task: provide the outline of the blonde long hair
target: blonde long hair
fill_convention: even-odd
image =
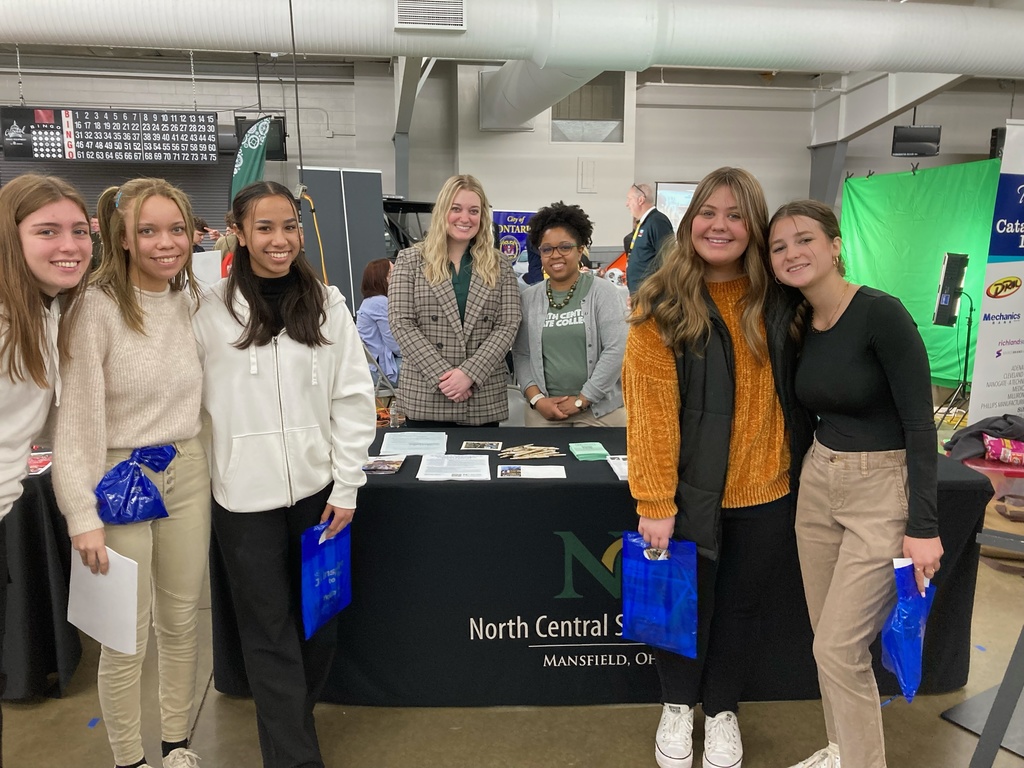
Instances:
[[[100,196],[97,207],[103,246],[101,263],[89,281],[116,302],[126,326],[137,332],[144,333],[143,312],[137,296],[137,290],[130,279],[131,261],[131,250],[139,251],[138,231],[126,232],[125,215],[130,210],[132,214],[132,220],[137,222],[143,205],[150,197],[161,196],[170,199],[178,208],[188,228],[192,228],[193,214],[189,198],[184,192],[163,179],[151,178],[136,178],[121,185],[107,188]],[[192,254],[188,252],[184,268],[169,282],[172,291],[190,290],[195,306],[199,305],[200,291],[192,270]],[[121,244],[125,240],[131,243],[131,249],[124,249]]]
[[[89,220],[87,209],[81,196],[75,188],[59,177],[25,174],[10,181],[0,191],[0,322],[0,327],[5,330],[0,341],[0,370],[4,371],[13,383],[30,379],[41,388],[47,387],[46,368],[46,341],[43,315],[44,303],[41,291],[26,262],[19,231],[20,222],[44,206],[67,199],[81,209],[85,222]],[[85,283],[84,277],[76,286],[64,293],[61,327],[72,320],[79,304],[77,300]],[[67,334],[60,332],[57,353],[62,357],[69,357]]]
[[[763,189],[754,176],[744,169],[723,167],[709,173],[699,184],[670,246],[663,247],[663,264],[655,273],[646,279],[634,298],[635,311],[629,321],[636,324],[653,316],[666,344],[679,355],[687,345],[695,348],[700,355],[707,343],[712,325],[705,297],[705,263],[694,247],[691,234],[693,221],[707,201],[720,187],[726,186],[732,191],[749,236],[748,246],[741,259],[741,268],[750,280],[749,288],[740,302],[742,307],[741,324],[743,338],[759,362],[765,362],[768,352],[763,330],[763,312],[769,281],[766,242],[768,214]]]
[[[461,174],[450,177],[441,188],[434,206],[432,223],[426,235],[419,245],[423,260],[424,274],[430,284],[437,285],[451,279],[447,240],[447,216],[458,193],[464,189],[478,194],[481,202],[480,229],[471,242],[470,251],[473,262],[473,271],[488,288],[494,288],[498,281],[502,256],[494,246],[491,207],[480,182],[473,175]]]

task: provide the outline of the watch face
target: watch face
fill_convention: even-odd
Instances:
[[[575,407],[579,409],[583,409],[583,403],[582,399],[577,398],[574,403]]]

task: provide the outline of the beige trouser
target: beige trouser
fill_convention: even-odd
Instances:
[[[526,427],[581,427],[585,426],[612,427],[626,427],[625,407],[621,407],[605,414],[599,418],[594,416],[592,412],[588,409],[575,414],[564,420],[554,421],[548,420],[544,416],[534,409],[528,407],[525,411],[524,422]]]
[[[124,654],[103,645],[98,668],[98,690],[103,717],[116,765],[128,765],[143,758],[140,720],[142,664],[146,653],[151,617],[156,631],[162,740],[172,742],[185,740],[189,732],[189,720],[195,696],[198,651],[197,610],[208,558],[210,531],[210,481],[206,454],[198,438],[174,444],[178,452],[166,470],[158,475],[143,466],[143,471],[154,481],[165,503],[169,517],[125,525],[105,525],[106,544],[115,551],[138,562],[138,599],[137,654]],[[129,457],[131,450],[109,450],[106,469]]]
[[[803,462],[796,513],[796,533],[801,569],[812,628],[815,634],[813,648],[817,666],[828,740],[839,745],[843,768],[886,768],[880,704],[869,649],[896,597],[892,559],[901,556],[908,512],[906,459],[904,450],[857,453],[835,452],[815,441]]]

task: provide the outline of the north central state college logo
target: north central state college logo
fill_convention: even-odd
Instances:
[[[995,299],[1005,298],[1015,293],[1021,288],[1022,284],[1021,278],[1014,276],[1006,276],[995,281],[987,287],[985,292],[988,297]]]

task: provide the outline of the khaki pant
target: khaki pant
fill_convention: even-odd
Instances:
[[[880,704],[869,649],[896,597],[892,559],[901,556],[908,511],[906,459],[904,450],[855,453],[835,452],[815,441],[803,462],[796,513],[796,533],[801,569],[811,623],[815,634],[813,648],[817,666],[828,740],[839,745],[843,768],[886,768]]]
[[[582,427],[586,426],[609,427],[626,427],[625,407],[621,407],[605,414],[599,418],[594,416],[592,412],[588,409],[575,414],[564,420],[554,421],[548,420],[544,416],[534,409],[527,407],[524,413],[524,423],[526,427]]]
[[[126,655],[103,645],[98,668],[98,688],[101,710],[116,764],[127,765],[143,759],[140,721],[142,664],[146,653],[151,617],[156,631],[162,740],[172,743],[188,738],[189,720],[195,696],[198,649],[197,623],[198,605],[208,558],[210,531],[210,481],[206,456],[199,438],[175,444],[177,454],[163,474],[142,469],[158,487],[169,515],[165,518],[124,525],[105,525],[106,544],[113,550],[138,562],[138,600],[137,653]],[[106,469],[129,457],[131,450],[109,450]]]

